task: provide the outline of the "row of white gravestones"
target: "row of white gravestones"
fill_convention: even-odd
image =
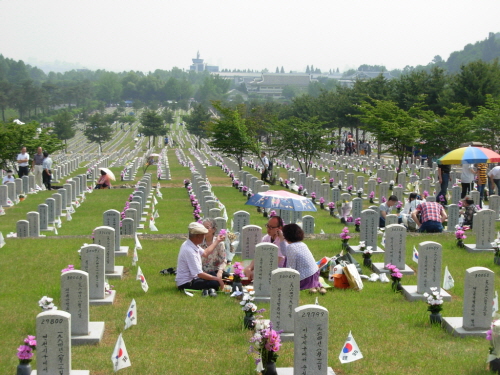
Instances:
[[[366,246],[371,246],[374,253],[383,253],[384,251],[378,247],[377,242],[377,236],[378,228],[379,216],[376,211],[369,209],[362,211],[360,216],[361,220],[360,229],[360,241],[364,241]],[[355,253],[361,253],[360,246],[350,246],[350,252]]]
[[[94,244],[103,246],[105,249],[105,274],[108,279],[121,279],[123,275],[123,266],[115,266],[115,234],[116,232],[114,228],[107,226],[101,226],[94,229]]]
[[[121,246],[120,220],[121,218],[120,213],[116,210],[111,209],[104,212],[103,215],[103,225],[114,229],[114,256],[124,256],[128,255],[129,247],[127,246]]]
[[[442,245],[438,243],[430,241],[419,243],[418,258],[418,262],[417,285],[403,285],[403,293],[408,301],[426,300],[423,294],[426,293],[432,294],[431,288],[438,288],[444,301],[451,301],[451,296],[445,290],[440,288],[441,279],[442,253]]]
[[[470,252],[494,252],[492,245],[495,235],[495,231],[496,215],[495,211],[487,209],[483,209],[475,214],[473,218],[473,230],[476,236],[476,244],[465,244],[466,250]]]
[[[82,247],[80,251],[81,259],[81,269],[89,274],[89,303],[92,305],[99,305],[112,304],[114,300],[116,291],[112,290],[108,295],[105,290],[105,247],[98,245],[87,245]]]
[[[389,271],[385,267],[385,265],[390,263],[398,268],[403,275],[413,275],[414,271],[409,266],[405,264],[406,260],[406,240],[407,230],[403,225],[393,224],[385,227],[385,244],[384,263],[373,263],[372,268],[377,273],[386,273]]]
[[[50,310],[37,314],[36,321],[37,351],[37,370],[33,371],[31,375],[89,375],[91,372],[84,370],[72,370],[71,351],[71,335],[72,317],[70,313],[59,310],[54,311]]]
[[[105,326],[105,322],[89,322],[89,273],[82,271],[74,270],[65,272],[61,276],[61,309],[71,314],[71,337],[72,345],[95,344],[100,342],[103,336]]]

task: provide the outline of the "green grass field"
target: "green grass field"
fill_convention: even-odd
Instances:
[[[125,266],[125,278],[111,282],[118,294],[113,306],[90,306],[90,321],[106,321],[106,332],[100,345],[72,347],[72,369],[87,369],[94,375],[113,374],[110,358],[118,335],[122,332],[133,367],[119,371],[123,374],[211,374],[246,375],[255,374],[253,360],[247,353],[251,332],[240,329],[243,313],[238,302],[221,293],[217,298],[188,297],[176,290],[174,276],[160,276],[160,269],[176,266],[177,254],[183,240],[145,236],[141,241],[143,249],[139,251],[139,264],[150,286],[148,293],[144,293],[136,276],[137,266],[132,266],[132,251],[125,257],[116,257],[116,264]],[[320,304],[329,310],[329,365],[339,374],[487,374],[485,361],[488,353],[489,342],[482,338],[457,339],[439,328],[430,326],[426,304],[422,302],[409,303],[400,295],[392,292],[389,284],[366,282],[363,291],[329,289],[327,295],[318,297]],[[102,213],[109,208],[121,211],[132,189],[124,188],[92,192],[68,223],[64,218],[59,238],[50,235],[42,239],[7,239],[7,245],[0,250],[1,279],[0,332],[3,342],[0,348],[0,374],[14,373],[17,364],[16,349],[27,334],[35,334],[35,317],[41,311],[36,302],[44,295],[52,296],[59,307],[60,295],[59,272],[69,264],[81,267],[77,251],[89,238],[94,227],[102,225]],[[488,267],[496,272],[492,254],[470,254],[456,247],[453,234],[408,235],[405,262],[416,270],[417,266],[411,259],[412,247],[423,241],[437,241],[443,245],[443,269],[447,265],[455,280],[455,287],[451,290],[452,302],[444,304],[443,316],[462,316],[464,270],[474,266]],[[157,232],[143,231],[147,234],[184,234],[192,216],[192,209],[182,180],[190,177],[189,169],[178,165],[174,152],[169,150],[172,181],[161,181],[163,198],[157,200],[160,218],[156,219]],[[230,186],[232,181],[217,167],[208,167],[208,176],[213,186],[213,191],[226,207],[230,218],[235,211],[244,209],[251,213],[251,223],[262,226],[267,222],[252,206],[245,206],[246,197]],[[317,234],[322,228],[327,234],[323,236],[315,235],[305,240],[316,258],[338,254],[342,248],[338,235],[344,226],[325,211],[315,213]],[[41,192],[6,210],[7,214],[0,217],[0,230],[4,235],[15,230],[15,223],[49,196],[51,192]],[[364,355],[362,360],[341,366],[338,356],[350,330]],[[123,332],[126,311],[133,297],[137,301],[138,325]],[[279,367],[293,367],[293,343],[284,343],[278,362]],[[316,297],[301,291],[300,305],[313,303]],[[403,277],[402,284],[417,284],[416,276]],[[123,239],[121,244],[134,247],[134,240]],[[374,255],[373,261],[383,261],[383,255]],[[474,236],[470,233],[466,242],[474,243]],[[155,167],[150,172],[157,175]],[[32,365],[36,369],[36,358]]]

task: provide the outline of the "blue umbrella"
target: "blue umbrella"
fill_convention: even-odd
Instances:
[[[270,191],[254,194],[245,204],[264,208],[294,211],[318,211],[310,199],[305,197],[282,190],[279,191]]]

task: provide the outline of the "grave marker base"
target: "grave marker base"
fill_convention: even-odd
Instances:
[[[495,250],[493,248],[481,249],[476,248],[476,244],[464,244],[464,248],[470,253],[487,252],[494,252]]]
[[[140,222],[146,222],[147,220],[147,218],[145,217],[141,217]]]
[[[111,279],[122,279],[124,267],[122,266],[115,266],[114,268],[114,272],[112,273],[106,273],[105,276],[106,278]],[[116,256],[116,253],[115,254]]]
[[[105,322],[89,322],[89,335],[71,335],[71,342],[72,346],[81,345],[91,345],[100,343],[102,339],[104,333],[105,327]]]
[[[467,337],[476,336],[484,338],[486,335],[487,329],[472,330],[465,330],[463,327],[463,317],[443,317],[443,322],[442,324],[445,329],[454,336],[457,336],[461,338]]]
[[[269,296],[258,296],[254,295],[254,301],[257,303],[270,303],[271,297]]]
[[[90,375],[90,371],[88,370],[71,370],[70,375]],[[37,370],[33,370],[31,373],[31,375],[37,375]]]
[[[129,246],[120,246],[120,250],[114,252],[115,257],[122,256],[128,256]]]
[[[112,289],[111,294],[107,295],[102,299],[89,299],[89,305],[112,305],[116,296],[116,291]]]
[[[372,270],[376,273],[378,274],[383,273],[389,273],[389,270],[388,270],[384,268],[385,264],[386,263],[372,263]],[[400,272],[404,275],[413,275],[416,273],[409,266],[405,264],[404,269],[400,269]]]
[[[406,299],[411,302],[418,301],[425,301],[428,299],[422,295],[424,294],[421,294],[417,293],[417,285],[402,285],[403,289],[403,293]],[[440,294],[445,302],[451,302],[451,295],[444,290],[445,289],[440,288]]]
[[[46,231],[53,232],[55,228],[53,227],[49,227],[51,226],[47,227],[46,229],[40,229],[40,231]]]
[[[277,374],[280,375],[294,375],[294,368],[290,367],[291,368],[277,368]],[[328,367],[327,371],[327,375],[335,375],[335,373],[331,367]]]
[[[348,246],[348,249],[351,254],[361,254],[364,252],[360,250],[359,251],[359,246]],[[381,248],[377,246],[376,250],[374,250],[372,254],[383,254],[385,251]]]

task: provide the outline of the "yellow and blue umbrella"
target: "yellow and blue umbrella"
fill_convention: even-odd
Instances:
[[[477,147],[467,146],[469,147],[464,147],[453,150],[438,159],[438,163],[447,165],[448,164],[464,164],[489,163],[500,162],[500,154],[497,153],[489,149],[481,147]]]

